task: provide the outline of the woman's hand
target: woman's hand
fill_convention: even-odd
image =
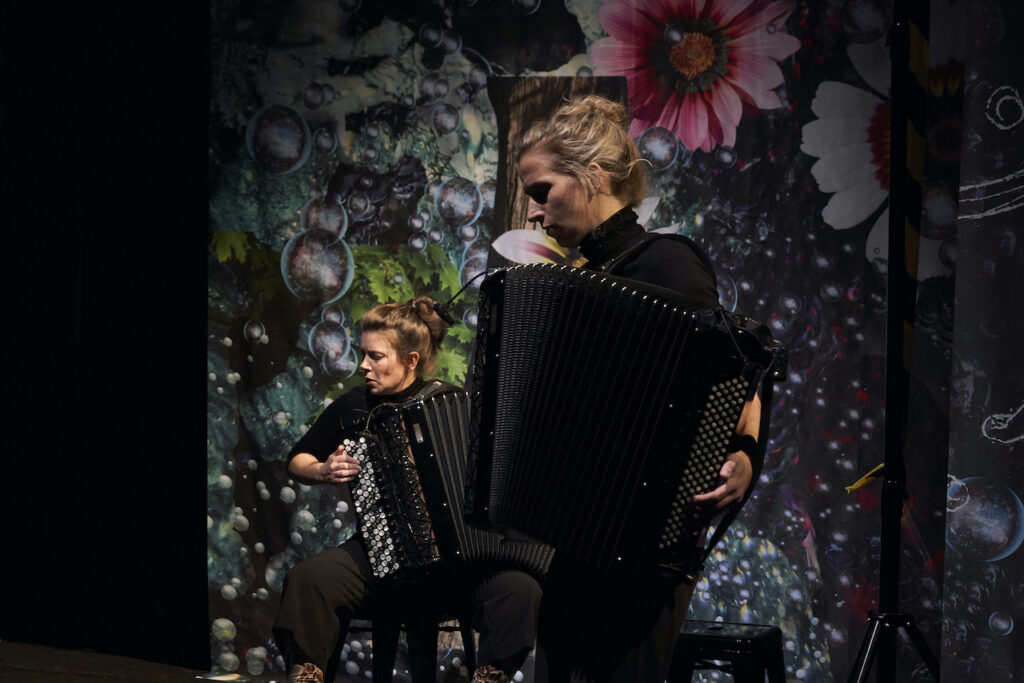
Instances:
[[[707,493],[694,496],[694,501],[700,507],[707,510],[719,510],[742,500],[752,480],[753,470],[750,457],[741,450],[729,454],[719,473],[723,483],[715,489]],[[745,403],[737,427],[737,435],[748,435],[755,440],[760,430],[761,400],[756,394],[752,400]]]
[[[354,458],[346,454],[344,448],[339,445],[335,451],[330,455],[322,465],[322,475],[324,483],[346,483],[354,480],[360,468],[358,461]]]
[[[320,484],[334,484],[350,482],[354,479],[360,468],[357,460],[346,454],[344,448],[339,445],[336,449],[324,462],[320,462],[313,454],[304,452],[297,453],[290,461],[288,467],[288,472],[300,482],[307,485]]]
[[[748,456],[741,451],[729,454],[719,473],[723,483],[715,489],[707,493],[694,496],[694,501],[700,507],[706,509],[720,510],[741,500],[745,494],[751,481],[753,471],[751,462]]]

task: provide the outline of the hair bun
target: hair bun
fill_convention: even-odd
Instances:
[[[574,101],[578,109],[575,113],[603,117],[622,129],[628,128],[628,115],[624,105],[620,103],[598,95],[586,95]],[[567,110],[573,108],[572,103],[566,106]]]
[[[409,303],[422,320],[429,330],[432,341],[436,344],[440,344],[447,331],[448,325],[440,316],[435,308],[435,300],[427,296],[418,296]]]

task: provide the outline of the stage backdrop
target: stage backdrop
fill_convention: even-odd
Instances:
[[[491,263],[575,260],[523,222],[507,151],[517,94],[539,83],[548,95],[598,89],[628,100],[634,137],[648,160],[649,196],[639,210],[647,230],[690,235],[705,245],[716,265],[722,304],[766,323],[791,352],[788,376],[776,392],[767,459],[758,489],[708,565],[689,609],[693,618],[776,624],[784,631],[787,677],[792,680],[845,681],[878,599],[880,483],[846,489],[883,460],[886,292],[887,253],[890,112],[889,5],[878,1],[428,0],[216,1],[211,3],[208,345],[208,569],[213,670],[256,680],[279,676],[283,665],[270,633],[284,576],[296,562],[353,534],[352,512],[331,488],[299,486],[285,472],[286,452],[329,401],[360,383],[355,322],[374,304],[428,294],[447,301]],[[1024,508],[1020,500],[1024,425],[1019,339],[1022,168],[1019,147],[1009,143],[1024,130],[1012,27],[1022,28],[1015,3],[933,1],[915,13],[914,123],[910,124],[911,161],[919,199],[908,222],[907,358],[894,360],[912,377],[906,451],[909,481],[903,528],[901,598],[943,664],[943,680],[1020,681]],[[452,305],[460,323],[449,332],[437,375],[463,384],[475,331],[476,279]],[[345,650],[345,680],[364,680],[373,660],[368,634],[353,634]],[[916,651],[903,645],[899,670],[904,680],[927,680]],[[438,651],[444,677],[462,677],[457,651]]]

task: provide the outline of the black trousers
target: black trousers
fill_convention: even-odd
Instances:
[[[567,683],[571,681],[587,681],[593,683],[663,683],[670,665],[675,644],[687,612],[694,585],[688,583],[655,585],[593,572],[556,557],[545,582],[539,625],[535,675],[535,683]]]
[[[273,629],[275,640],[289,667],[309,661],[323,670],[352,617],[367,613],[376,604],[395,596],[383,595],[387,590],[374,591],[362,546],[357,541],[350,542],[302,560],[288,573],[277,619]],[[520,668],[534,646],[541,595],[539,583],[527,573],[505,568],[481,565],[450,572],[424,582],[422,586],[407,587],[403,590],[412,600],[439,601],[447,608],[461,610],[471,615],[472,626],[479,633],[478,664],[496,666],[511,674]]]

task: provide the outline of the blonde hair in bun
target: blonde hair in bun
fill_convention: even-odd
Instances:
[[[589,165],[597,163],[610,177],[613,195],[631,205],[638,205],[646,193],[646,176],[642,166],[643,160],[635,143],[628,134],[629,124],[626,106],[602,96],[592,94],[571,99],[563,105],[547,120],[534,123],[521,135],[514,152],[517,162],[528,150],[537,149],[550,153],[554,158],[554,171],[575,176],[592,198],[598,191],[598,181]]]

